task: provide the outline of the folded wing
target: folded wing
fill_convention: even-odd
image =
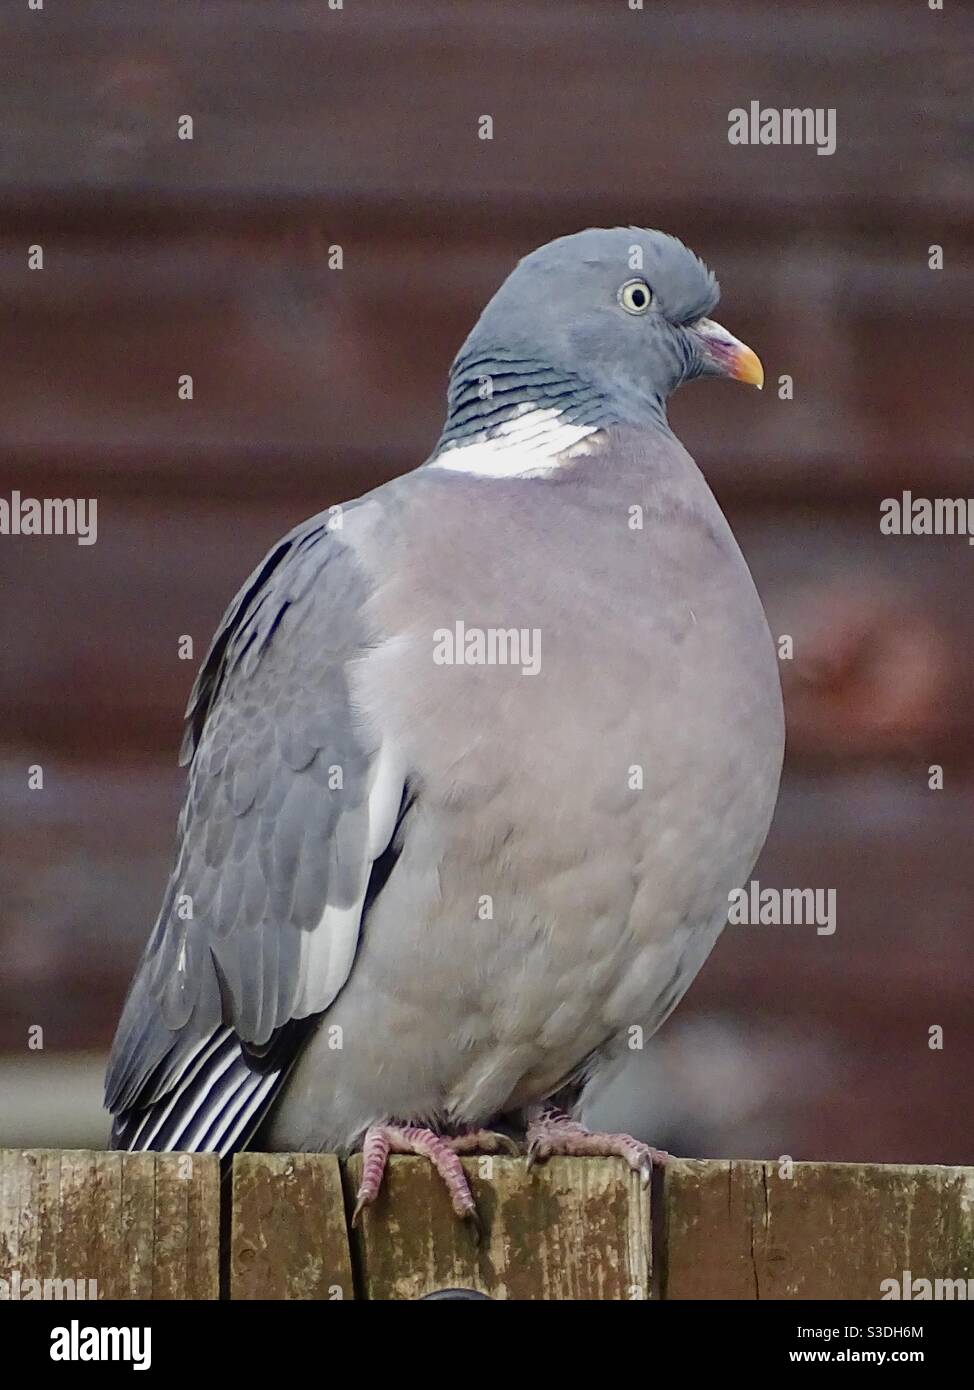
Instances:
[[[176,860],[161,911],[131,986],[113,1046],[106,1084],[106,1104],[114,1115],[112,1146],[125,1149],[212,1150],[225,1154],[243,1146],[263,1118],[311,1028],[340,991],[352,970],[364,908],[386,878],[400,838],[408,796],[393,748],[352,709],[347,667],[377,641],[363,617],[369,583],[352,551],[317,517],[303,524],[277,544],[243,587],[222,620],[189,701],[183,760],[189,763],[188,790],[179,823]]]

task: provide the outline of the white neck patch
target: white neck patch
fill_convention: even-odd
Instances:
[[[478,476],[500,478],[549,476],[581,453],[589,452],[582,441],[598,431],[598,426],[560,423],[562,411],[555,407],[544,407],[528,402],[521,405],[515,415],[503,423],[490,440],[449,441],[427,466],[463,472]]]

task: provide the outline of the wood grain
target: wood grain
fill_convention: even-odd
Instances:
[[[219,1173],[216,1155],[132,1154],[77,1151],[0,1149],[0,1280],[17,1281],[23,1290],[25,1280],[95,1280],[98,1299],[216,1299],[219,1295]]]
[[[449,1289],[475,1290],[495,1299],[640,1301],[647,1298],[761,1300],[877,1300],[909,1280],[951,1281],[951,1298],[974,1277],[974,1168],[733,1161],[672,1160],[664,1171],[651,1235],[649,1194],[619,1159],[552,1159],[528,1172],[523,1158],[464,1159],[484,1228],[479,1243],[471,1226],[455,1218],[441,1180],[423,1159],[394,1157],[378,1200],[351,1234],[346,1225],[360,1170],[359,1155],[341,1167],[333,1154],[246,1154],[234,1160],[232,1203],[226,1212],[231,1298],[342,1301],[350,1298],[412,1300]],[[0,1150],[0,1296],[36,1298],[31,1281],[56,1281],[48,1297],[67,1297],[65,1281],[95,1280],[98,1299],[216,1299],[220,1232],[217,1161],[215,1155],[161,1155],[42,1150]]]
[[[232,1229],[230,1244],[230,1297],[239,1300],[256,1299],[344,1301],[355,1297],[339,1166],[334,1154],[237,1154],[233,1164]]]
[[[390,1160],[386,1182],[377,1202],[365,1211],[353,1238],[364,1296],[371,1299],[417,1299],[446,1288],[472,1288],[496,1299],[551,1300],[641,1300],[650,1297],[649,1195],[620,1160],[552,1159],[528,1172],[523,1158],[472,1158],[463,1160],[485,1231],[479,1244],[470,1225],[455,1217],[441,1179],[424,1160],[396,1156]],[[357,1186],[361,1159],[355,1154],[348,1162],[345,1175],[349,1196]]]
[[[663,1291],[667,1299],[879,1299],[883,1279],[899,1280],[908,1269],[914,1278],[965,1279],[974,1276],[974,1168],[918,1167],[796,1163],[791,1171],[774,1162],[682,1162],[670,1164],[664,1174]]]

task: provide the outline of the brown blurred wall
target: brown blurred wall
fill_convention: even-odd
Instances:
[[[517,257],[547,238],[591,224],[658,225],[683,237],[717,269],[724,290],[720,319],[761,353],[769,380],[763,399],[726,385],[691,386],[672,404],[672,423],[707,473],[744,546],[776,634],[793,638],[794,656],[783,663],[790,755],[777,822],[755,875],[764,886],[836,888],[838,928],[731,926],[680,1010],[600,1103],[599,1114],[684,1153],[963,1162],[972,1155],[972,655],[971,550],[964,537],[882,537],[878,503],[888,495],[967,496],[971,487],[971,23],[957,3],[936,14],[921,3],[627,4],[591,0],[326,4],[78,0],[38,12],[8,5],[0,16],[0,361],[0,494],[98,498],[98,544],[81,548],[69,537],[0,537],[0,1141],[90,1133],[68,1110],[81,1072],[91,1117],[94,1078],[165,883],[183,775],[175,769],[180,719],[195,666],[232,592],[276,536],[305,515],[418,464],[437,439],[448,362],[483,304]],[[729,145],[728,111],[750,103],[835,109],[837,151]],[[28,247],[43,246],[43,271],[28,270]],[[493,116],[494,140],[477,139],[481,115]],[[41,765],[44,790],[28,789],[28,767]],[[928,268],[932,244],[944,247],[944,270]],[[193,375],[192,401],[177,396],[182,373]],[[43,1051],[27,1047],[31,1025],[43,1027]],[[932,764],[944,767],[943,790],[928,787]],[[176,138],[188,113],[194,139]]]

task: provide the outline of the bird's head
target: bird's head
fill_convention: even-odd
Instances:
[[[680,240],[654,229],[589,229],[546,244],[522,259],[488,304],[457,358],[454,371],[468,372],[495,361],[500,386],[506,362],[527,381],[536,376],[539,399],[558,397],[557,373],[565,372],[596,393],[618,422],[635,424],[660,416],[668,396],[682,383],[700,376],[722,376],[761,387],[765,376],[757,355],[711,318],[720,296],[715,275]],[[545,381],[545,368],[551,369],[553,380]]]

